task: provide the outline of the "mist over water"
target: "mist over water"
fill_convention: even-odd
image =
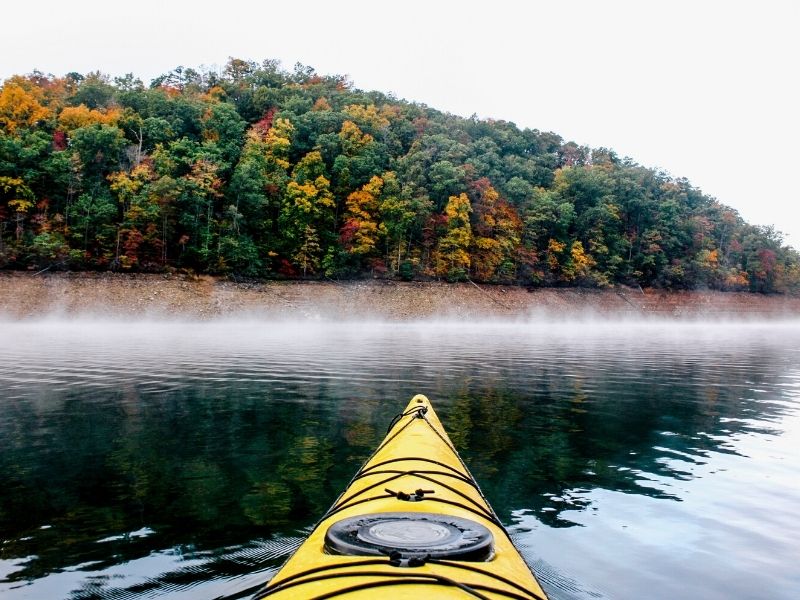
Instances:
[[[547,321],[466,323],[452,320],[399,323],[367,322],[232,320],[201,322],[50,319],[0,323],[0,594],[5,598],[211,598],[245,591],[269,578],[381,439],[390,420],[415,393],[427,393],[474,476],[554,598],[758,598],[794,598],[800,583],[795,557],[800,548],[800,321],[769,322]]]

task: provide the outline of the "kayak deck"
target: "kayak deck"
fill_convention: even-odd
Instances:
[[[378,594],[391,598],[516,598],[526,600],[543,600],[546,596],[535,577],[522,558],[453,446],[426,397],[418,394],[390,426],[386,437],[297,551],[255,598],[374,598]]]

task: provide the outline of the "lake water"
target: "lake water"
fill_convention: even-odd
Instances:
[[[55,321],[0,323],[0,596],[5,600],[241,597],[271,576],[384,435],[387,424],[416,392],[427,394],[483,490],[554,599],[796,599],[800,581],[800,323],[444,323],[119,322]]]

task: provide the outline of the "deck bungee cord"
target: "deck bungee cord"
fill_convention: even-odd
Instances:
[[[254,600],[284,598],[371,598],[376,590],[388,598],[457,598],[546,600],[546,595],[448,437],[426,397],[417,394],[402,413],[393,418],[383,440],[326,513],[322,516],[298,550],[291,556],[271,581],[255,594]]]
[[[274,587],[269,587],[257,594],[254,600],[265,598],[275,593],[303,583],[324,580],[324,576],[313,579],[305,578],[329,570],[344,568],[358,568],[368,566],[385,566],[387,563],[397,567],[390,556],[389,561],[373,559],[344,564],[338,564],[310,569],[287,578]],[[508,579],[470,565],[449,561],[430,559],[425,563],[451,567],[471,571],[494,579],[518,590],[522,595],[516,594],[503,590],[493,589],[489,586],[478,586],[485,590],[489,589],[496,593],[503,594],[507,597],[520,598],[527,600],[544,600],[543,596],[538,595]],[[419,575],[411,573],[392,573],[391,577],[415,577],[429,579],[434,576]],[[386,577],[387,573],[381,571],[372,573],[380,577]],[[331,578],[347,576],[349,575],[339,573],[328,576]],[[360,572],[348,576],[361,576],[371,572],[358,571]],[[441,578],[448,580],[448,585],[452,585],[457,582],[448,578]],[[412,584],[417,582],[407,581],[403,584]],[[383,582],[382,585],[391,585],[391,582]],[[474,591],[467,586],[463,590]],[[427,580],[422,583],[429,583]]]

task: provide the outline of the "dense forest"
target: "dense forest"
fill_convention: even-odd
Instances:
[[[0,90],[0,268],[141,271],[157,272],[179,270],[244,277],[445,279],[535,285],[611,286],[616,284],[770,292],[800,292],[800,254],[783,243],[775,229],[749,225],[733,210],[679,178],[644,167],[609,150],[582,147],[553,133],[519,128],[510,122],[459,117],[379,93],[356,90],[344,76],[323,76],[302,65],[284,71],[277,61],[251,62],[232,58],[222,70],[200,71],[179,67],[146,85],[132,75],[112,79],[98,72],[57,77],[36,72],[7,79]]]

